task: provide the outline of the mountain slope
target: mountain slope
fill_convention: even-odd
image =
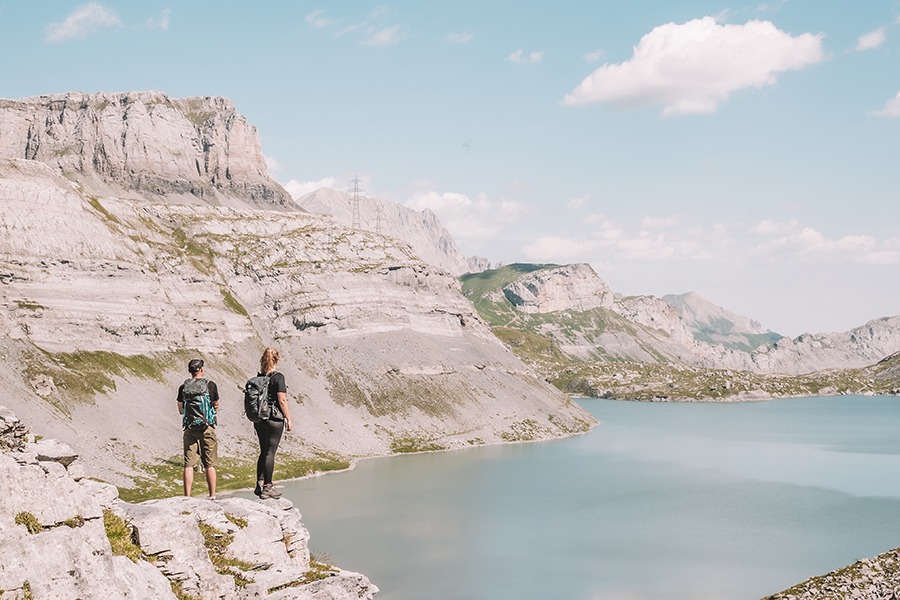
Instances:
[[[145,196],[130,176],[94,170],[66,171],[56,160],[0,159],[0,227],[6,234],[0,238],[0,351],[6,367],[0,374],[6,402],[36,433],[62,440],[74,447],[96,474],[119,485],[174,485],[166,478],[148,476],[177,463],[181,431],[173,397],[189,359],[201,355],[223,395],[219,432],[226,473],[250,480],[256,444],[253,428],[241,413],[240,390],[267,344],[280,348],[298,429],[283,439],[281,477],[366,456],[570,435],[590,428],[595,420],[513,355],[493,335],[461,293],[457,279],[417,258],[407,244],[300,211],[261,210],[236,172],[215,191],[218,207],[207,196],[186,198],[177,184]],[[180,159],[170,143],[156,147],[166,163]],[[127,196],[105,196],[98,189],[128,190]],[[169,130],[165,123],[162,131],[146,132],[149,141]]]

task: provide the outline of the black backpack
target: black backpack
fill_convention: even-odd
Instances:
[[[253,423],[269,420],[272,415],[272,409],[269,399],[269,394],[268,389],[270,378],[269,376],[260,375],[250,378],[246,383],[244,389],[244,408],[247,418]]]
[[[208,380],[201,378],[186,379],[182,386],[183,412],[182,428],[199,429],[206,429],[207,426],[216,426],[216,414],[210,397]]]

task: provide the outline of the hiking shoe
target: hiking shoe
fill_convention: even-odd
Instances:
[[[281,497],[281,493],[276,490],[272,484],[267,484],[262,487],[262,491],[260,495],[260,499],[276,499]]]
[[[254,494],[258,497],[262,495],[262,491],[263,483],[262,481],[257,481],[256,486],[254,490]]]

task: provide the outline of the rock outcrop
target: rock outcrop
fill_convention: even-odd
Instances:
[[[17,599],[36,598],[72,599],[91,598],[194,598],[355,600],[372,598],[378,590],[365,576],[312,561],[308,547],[309,534],[301,520],[301,515],[288,499],[253,501],[239,498],[205,499],[178,497],[132,504],[121,501],[114,486],[88,479],[86,466],[67,445],[48,439],[22,444],[23,425],[4,407],[0,407],[0,446],[14,449],[0,452],[0,552],[0,597]]]
[[[254,205],[269,208],[294,209],[288,192],[268,177],[257,131],[235,109],[230,100],[219,97],[199,97],[174,100],[159,92],[130,92],[126,93],[66,93],[16,100],[0,100],[0,159],[25,159],[45,163],[59,173],[75,179],[91,191],[104,194],[121,189],[155,197],[191,199],[217,205]]]
[[[869,559],[862,559],[850,565],[810,579],[779,593],[767,597],[763,600],[880,600],[899,597],[900,593],[900,547]]]
[[[614,305],[613,294],[606,282],[599,277],[589,264],[577,264],[539,270],[526,274],[503,287],[503,295],[516,310],[527,313],[546,313],[565,310],[582,312],[596,308],[612,309]]]

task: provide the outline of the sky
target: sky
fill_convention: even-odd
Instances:
[[[777,0],[744,4],[703,0],[589,1],[512,0],[287,2],[177,1],[28,2],[0,0],[0,98],[21,98],[51,93],[156,90],[173,97],[226,96],[258,130],[271,175],[296,197],[322,186],[345,191],[358,176],[366,195],[436,213],[464,254],[485,257],[494,263],[590,263],[617,293],[663,295],[694,291],[718,305],[785,335],[846,330],[900,311],[900,0]]]

